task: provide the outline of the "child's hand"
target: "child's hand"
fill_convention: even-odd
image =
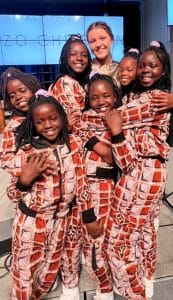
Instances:
[[[70,131],[72,129],[73,125],[74,125],[80,121],[80,113],[75,111],[73,111],[67,114],[68,126],[68,130]]]
[[[29,185],[39,176],[48,168],[47,157],[45,153],[36,153],[30,156],[29,156],[27,161],[26,163],[23,159],[22,161],[21,170],[21,175],[19,179],[22,184],[27,186],[28,185]]]
[[[152,107],[154,107],[156,111],[160,112],[161,111],[166,111],[170,109],[171,108],[173,108],[173,95],[165,92],[152,92],[152,96],[151,103]]]
[[[92,236],[94,239],[97,238],[103,234],[103,232],[104,228],[102,223],[98,221],[96,221],[91,223],[85,224],[85,225],[87,229],[88,234]]]
[[[47,169],[44,171],[43,176],[44,174],[49,175],[53,175],[51,176],[57,175],[57,162],[54,160],[52,160],[47,158],[46,163],[47,161]]]
[[[112,153],[112,150],[110,146],[105,144],[106,143],[100,142],[98,142],[95,146],[94,144],[93,151],[95,151],[100,157],[101,155],[102,159],[110,165],[113,165],[114,161]]]
[[[122,129],[122,120],[120,116],[120,115],[116,109],[113,109],[107,113],[106,116],[106,121],[107,125],[111,132],[113,136],[118,134],[121,133]]]

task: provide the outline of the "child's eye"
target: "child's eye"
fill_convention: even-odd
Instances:
[[[50,120],[54,121],[58,118],[56,116],[52,116],[50,119]]]
[[[38,125],[40,125],[44,123],[45,122],[41,120],[37,120],[34,122]]]
[[[12,99],[15,95],[14,94],[10,94],[9,97],[9,99]]]
[[[151,64],[150,67],[152,68],[156,68],[158,66],[155,64]]]
[[[77,54],[73,52],[72,52],[68,54],[71,56],[75,56]]]
[[[24,93],[25,91],[26,93],[27,89],[23,88],[19,90],[21,91],[20,92]]]
[[[97,100],[97,97],[95,96],[93,96],[89,98],[91,99],[89,100],[93,101]]]

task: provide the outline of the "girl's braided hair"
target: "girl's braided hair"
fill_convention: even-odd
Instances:
[[[0,81],[0,91],[2,99],[5,100],[5,109],[10,112],[14,113],[18,113],[18,112],[12,105],[9,98],[7,91],[7,85],[9,80],[17,79],[21,81],[33,94],[40,89],[44,87],[42,85],[36,77],[30,74],[22,72],[22,71],[13,67],[9,67],[1,74]]]
[[[115,84],[115,82],[112,77],[108,76],[108,75],[96,73],[91,77],[89,82],[88,85],[88,91],[86,99],[86,109],[90,108],[89,99],[89,91],[91,86],[94,82],[101,81],[105,81],[109,83],[111,87],[116,98],[115,107],[116,108],[117,108],[122,105],[121,98],[121,91],[119,87]]]
[[[51,96],[46,96],[37,94],[37,95],[32,97],[29,103],[29,109],[26,117],[22,124],[17,127],[15,132],[16,140],[16,145],[17,149],[24,145],[29,144],[39,149],[40,148],[45,148],[49,146],[50,144],[42,137],[37,135],[36,129],[34,125],[33,118],[33,112],[35,108],[41,105],[47,104],[52,105],[56,108],[55,109],[59,114],[63,123],[63,125],[58,137],[57,138],[57,142],[58,144],[62,144],[66,143],[70,150],[68,136],[67,123],[67,119],[66,114],[63,108],[60,103],[58,103],[56,99],[55,99]]]
[[[89,78],[89,75],[91,71],[91,56],[89,51],[86,45],[82,39],[80,35],[74,34],[73,35],[72,34],[68,40],[67,40],[62,49],[59,62],[59,74],[54,83],[53,84],[52,89],[58,79],[63,76],[67,75],[74,79],[78,81],[80,85],[84,86],[88,82]],[[88,64],[86,68],[82,73],[78,74],[72,70],[69,66],[68,61],[70,50],[70,48],[73,43],[79,43],[84,45],[87,51],[88,60]]]

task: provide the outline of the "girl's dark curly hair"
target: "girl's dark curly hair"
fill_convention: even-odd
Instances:
[[[115,96],[116,101],[115,104],[115,108],[117,108],[122,105],[121,98],[121,91],[119,87],[117,86],[112,78],[113,77],[108,76],[108,75],[96,73],[91,77],[89,82],[88,85],[88,92],[86,98],[86,109],[88,109],[90,108],[89,99],[89,91],[91,86],[94,82],[101,81],[106,81],[111,87]]]
[[[55,109],[59,114],[63,123],[63,125],[58,137],[57,138],[57,142],[58,144],[62,144],[66,143],[69,148],[68,132],[67,127],[67,121],[66,114],[62,106],[51,96],[38,95],[32,97],[29,103],[29,109],[26,117],[22,124],[17,127],[15,133],[16,141],[16,145],[17,149],[24,145],[29,144],[39,149],[40,148],[45,148],[49,146],[50,145],[42,136],[38,136],[33,120],[33,112],[36,107],[46,104],[53,105]]]
[[[84,86],[88,81],[89,79],[89,75],[91,71],[91,56],[89,51],[86,45],[82,39],[81,39],[80,35],[74,35],[76,34],[72,35],[71,35],[64,45],[61,52],[59,64],[59,74],[52,86],[52,89],[58,79],[63,76],[66,75],[67,75],[74,79],[78,81],[80,85]],[[70,48],[73,43],[78,43],[82,44],[86,48],[88,59],[88,64],[86,68],[82,73],[78,74],[72,70],[69,66],[68,61],[70,50]]]
[[[5,100],[5,109],[10,112],[15,114],[19,114],[22,115],[22,112],[20,112],[16,109],[15,109],[13,105],[12,105],[7,92],[7,85],[10,80],[18,79],[19,80],[34,94],[40,89],[44,87],[42,85],[36,77],[30,74],[22,72],[22,71],[13,67],[9,67],[1,74],[0,81],[0,91],[2,99]]]

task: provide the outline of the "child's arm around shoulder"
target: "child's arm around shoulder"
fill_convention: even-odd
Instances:
[[[133,99],[128,103],[123,105],[117,109],[119,112],[121,116],[123,123],[123,127],[126,128],[132,128],[136,127],[136,125],[140,126],[140,124],[154,121],[158,116],[159,111],[158,113],[152,105],[152,97],[153,91],[148,91],[140,94],[133,95]]]

